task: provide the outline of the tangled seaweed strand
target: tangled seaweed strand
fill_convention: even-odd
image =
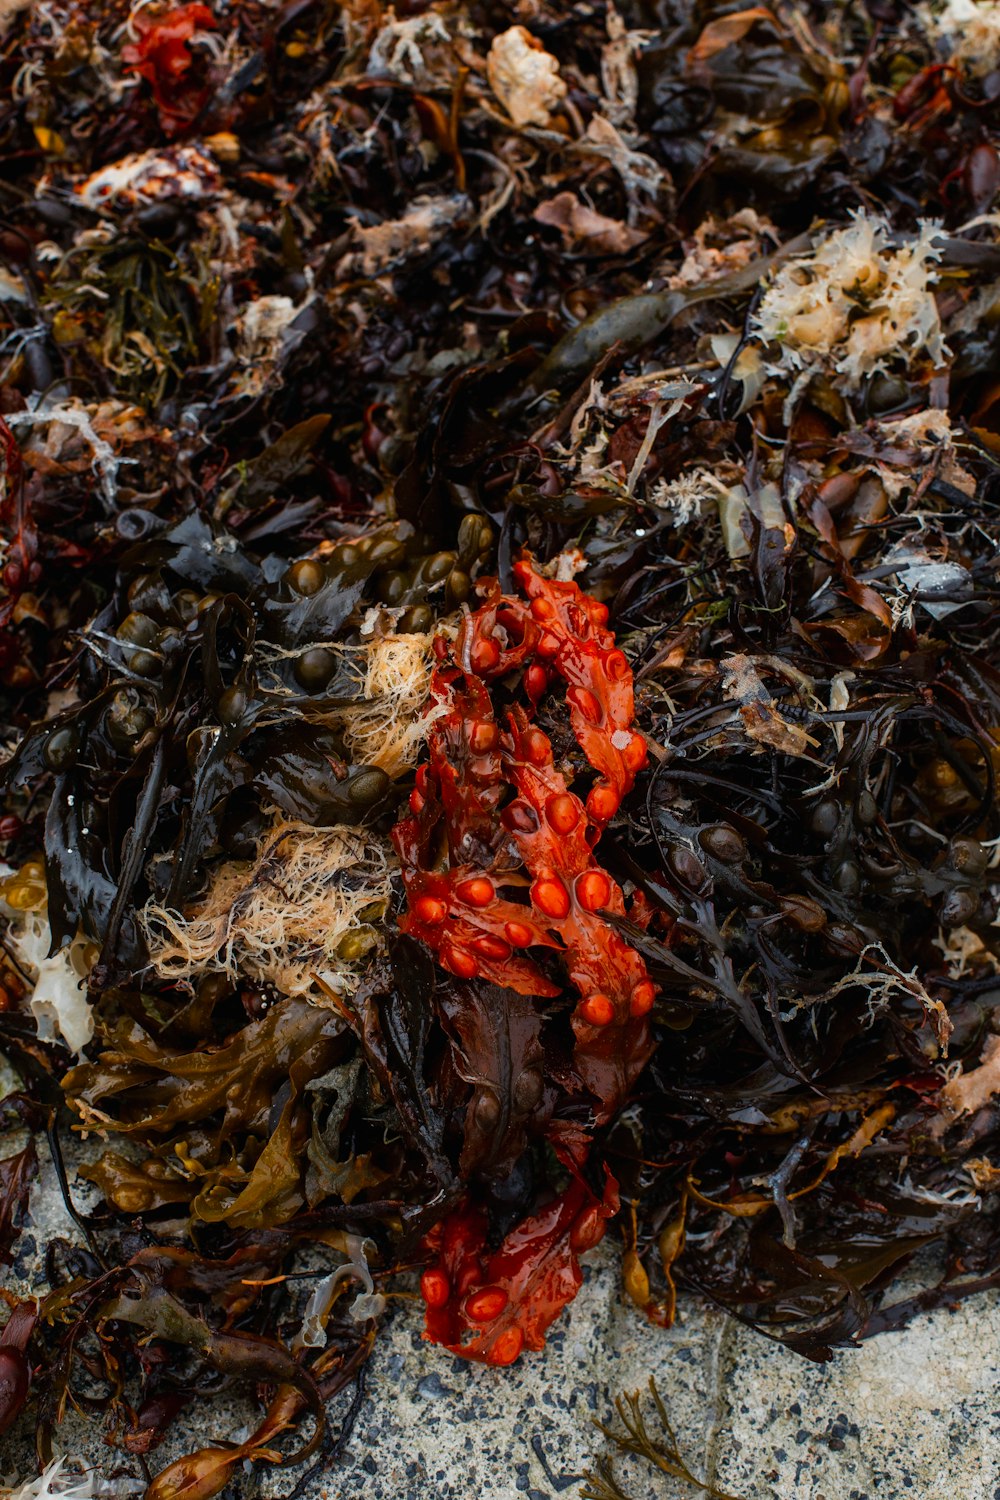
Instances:
[[[623,1292],[653,1323],[669,1324],[685,1287],[812,1360],[1000,1282],[997,877],[1000,236],[996,220],[1000,29],[994,4],[759,6],[499,6],[51,3],[5,10],[0,37],[0,687],[3,710],[0,1043],[18,1081],[0,1107],[13,1144],[0,1163],[0,1262],[12,1273],[0,1343],[0,1430],[20,1465],[55,1477],[53,1446],[71,1408],[101,1422],[125,1481],[158,1499],[219,1493],[246,1463],[313,1470],[343,1453],[389,1289],[417,1271],[430,1341],[499,1367],[537,1349],[582,1280],[580,1256],[612,1230],[623,1239]],[[41,1287],[20,1231],[43,1169],[60,1184],[75,1234],[46,1246]],[[238,1390],[255,1409],[241,1443],[215,1441],[210,1397]],[[620,1411],[662,1472],[682,1475],[675,1443],[652,1438],[636,1399]],[[183,1454],[178,1417],[206,1412],[203,1447]],[[354,1388],[339,1434],[329,1403]]]

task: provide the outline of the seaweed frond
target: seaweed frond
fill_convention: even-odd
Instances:
[[[651,1434],[642,1406],[643,1392],[627,1392],[615,1400],[615,1407],[623,1432],[595,1419],[595,1424],[622,1452],[642,1459],[659,1471],[693,1487],[714,1500],[738,1500],[738,1498],[695,1476],[681,1454],[670,1418],[653,1376],[649,1380],[649,1392],[652,1398],[655,1416],[662,1431],[661,1435]],[[616,1480],[611,1459],[603,1457],[596,1460],[596,1472],[586,1471],[580,1500],[633,1500]]]

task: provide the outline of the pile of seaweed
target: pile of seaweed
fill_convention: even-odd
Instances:
[[[676,0],[479,3],[290,0],[14,4],[0,22],[0,680],[3,721],[0,1040],[13,1080],[0,1107],[14,1147],[0,1164],[0,1260],[15,1269],[40,1164],[51,1162],[79,1235],[47,1245],[45,1291],[12,1277],[0,1339],[0,1427],[50,1464],[66,1413],[88,1415],[155,1500],[218,1494],[248,1463],[331,1463],[344,1448],[380,1321],[419,1271],[428,1339],[499,1367],[537,1349],[582,1280],[579,1256],[609,1233],[623,1244],[623,1292],[654,1324],[670,1325],[681,1285],[811,1359],[1000,1282],[1000,985],[997,936],[1000,536],[1000,5],[993,0],[737,5]],[[239,1445],[213,1443],[209,1397],[239,1387],[258,1404],[258,1424]],[[209,1446],[162,1468],[155,1449],[198,1402]],[[355,1385],[346,1426],[328,1431],[326,1403]]]

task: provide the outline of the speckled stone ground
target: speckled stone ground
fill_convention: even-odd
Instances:
[[[813,1366],[696,1302],[683,1301],[673,1330],[653,1329],[622,1301],[612,1254],[592,1256],[581,1294],[556,1329],[544,1354],[526,1357],[502,1373],[463,1363],[421,1342],[417,1305],[401,1300],[370,1364],[365,1401],[342,1463],[313,1482],[305,1500],[520,1500],[552,1500],[579,1495],[582,1475],[603,1452],[613,1455],[616,1479],[632,1500],[679,1500],[697,1493],[686,1485],[621,1458],[592,1422],[610,1417],[614,1394],[646,1385],[652,1373],[668,1406],[682,1451],[696,1475],[745,1500],[1000,1500],[1000,1298],[982,1298],[925,1318],[907,1330],[840,1353],[826,1367]],[[48,1171],[33,1194],[30,1232],[37,1254],[23,1258],[10,1285],[23,1293],[37,1277],[38,1254],[47,1236],[70,1229]],[[232,1436],[248,1417],[245,1411],[212,1407],[189,1416],[177,1439],[203,1442]],[[107,1476],[116,1468],[99,1430],[78,1420],[64,1433],[66,1450],[82,1453]],[[240,1494],[288,1494],[294,1476],[273,1473],[241,1482]],[[0,1460],[0,1474],[24,1468],[27,1450],[15,1440]],[[346,1403],[330,1412],[335,1425]]]

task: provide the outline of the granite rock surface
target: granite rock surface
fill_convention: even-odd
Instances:
[[[465,1363],[421,1341],[418,1300],[399,1297],[368,1369],[364,1399],[341,1463],[313,1480],[302,1500],[555,1500],[580,1496],[583,1476],[602,1455],[611,1459],[617,1483],[630,1500],[689,1500],[697,1490],[622,1455],[594,1423],[612,1421],[614,1396],[656,1382],[670,1415],[681,1452],[695,1476],[742,1500],[1000,1500],[1000,1298],[983,1296],[836,1355],[825,1367],[808,1363],[694,1299],[682,1299],[676,1324],[669,1332],[651,1326],[623,1299],[614,1254],[606,1249],[591,1256],[580,1295],[552,1333],[547,1349],[503,1372]],[[31,1219],[9,1284],[16,1293],[42,1290],[41,1254],[50,1235],[74,1233],[48,1167],[32,1194]],[[151,1456],[155,1467],[189,1446],[235,1436],[248,1420],[249,1409],[218,1404],[187,1416],[174,1441]],[[106,1478],[124,1472],[98,1427],[74,1417],[63,1430],[63,1451],[80,1454]],[[298,1475],[275,1471],[243,1477],[239,1495],[287,1495]],[[0,1464],[4,1477],[31,1471],[24,1435],[11,1439]],[[330,1413],[335,1427],[349,1404],[347,1392]],[[73,1190],[85,1202],[87,1186],[77,1181]]]

